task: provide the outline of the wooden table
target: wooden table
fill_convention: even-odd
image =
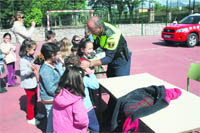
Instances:
[[[158,133],[173,133],[186,132],[200,130],[200,97],[197,96],[180,88],[173,85],[154,76],[147,73],[143,73],[143,74],[132,75],[128,76],[117,77],[113,78],[99,79],[99,83],[112,95],[117,99],[134,90],[138,88],[145,87],[147,87],[151,85],[163,85],[167,88],[177,88],[181,89],[182,93],[182,95],[177,99],[170,102],[169,106],[143,118],[140,118],[147,126],[155,132]]]

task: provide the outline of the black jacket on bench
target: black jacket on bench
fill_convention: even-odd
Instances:
[[[131,118],[133,122],[138,118],[140,118],[146,116],[155,112],[169,105],[169,104],[165,99],[165,87],[163,86],[153,86],[155,85],[147,87],[137,89],[118,99],[116,104],[112,118],[111,125],[111,130],[114,131],[120,124],[122,127],[124,120],[128,117],[130,117]]]

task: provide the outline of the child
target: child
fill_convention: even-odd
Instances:
[[[69,39],[67,38],[63,38],[60,42],[60,48],[61,60],[63,63],[64,65],[64,59],[65,57],[70,55],[71,53],[71,48],[72,46]]]
[[[33,62],[34,58],[33,56],[35,52],[37,46],[35,41],[27,39],[26,38],[20,47],[19,56],[21,57],[20,60],[20,64],[19,62],[20,68],[21,87],[22,89],[23,87],[26,93],[27,101],[27,116],[28,120],[27,121],[29,124],[38,125],[40,122],[36,119],[35,114],[36,114],[41,118],[45,117],[44,116],[44,115],[38,113],[37,110],[37,98],[38,92],[37,88],[38,72],[36,66],[34,66],[32,62]]]
[[[75,55],[73,56],[77,55],[78,51],[78,46],[72,46],[71,51],[71,55]]]
[[[71,45],[72,47],[70,40],[65,37],[60,41],[59,40],[60,45],[59,58],[57,62],[57,66],[58,64],[59,66],[63,71],[63,73],[65,69],[64,66],[64,59],[65,57],[70,55],[71,53]]]
[[[93,56],[94,52],[93,47],[93,43],[88,39],[83,39],[85,40],[81,40],[78,50],[78,54],[81,58],[81,61],[85,60],[89,61],[92,57],[93,59],[94,54]]]
[[[3,54],[4,58],[4,60],[7,66],[8,76],[8,87],[12,87],[17,85],[15,77],[15,62],[16,60],[15,47],[12,43],[11,45],[11,34],[9,33],[5,33],[3,36],[3,43],[1,45],[1,50]]]
[[[86,25],[85,32],[85,39],[89,39],[93,44],[94,40],[92,34],[87,27]]]
[[[72,38],[72,42],[73,46],[77,47],[79,44],[81,40],[81,37],[77,35],[74,35]]]
[[[49,42],[56,42],[56,33],[52,31],[47,31],[46,34],[46,41]]]
[[[59,82],[58,87],[55,92],[56,94],[54,98],[53,107],[53,132],[58,133],[62,133],[67,132],[65,133],[72,132],[76,133],[78,132],[85,133],[87,132],[88,124],[89,122],[86,108],[84,107],[83,100],[84,95],[85,97],[84,91],[84,87],[83,83],[82,78],[84,74],[83,70],[79,67],[71,65],[67,66],[65,71]]]
[[[3,56],[1,50],[0,51],[0,93],[3,93],[8,91],[4,88],[6,85],[6,84],[2,78],[1,76],[4,72],[5,73],[4,65]]]
[[[55,38],[56,36],[55,32],[51,31],[47,31],[46,34],[46,42],[45,43],[51,42],[56,43],[57,42]],[[36,58],[34,62],[34,63],[38,65],[42,65],[44,62],[44,57],[41,53],[40,51]]]
[[[57,54],[59,50],[58,46],[55,43],[49,42],[42,45],[41,52],[44,57],[45,61],[44,64],[41,65],[39,73],[40,81],[39,79],[40,91],[40,96],[41,100],[44,104],[47,112],[47,120],[48,118],[47,127],[47,131],[45,132],[53,132],[52,113],[52,105],[53,101],[54,93],[57,87],[57,85],[61,76],[61,73],[55,64],[56,64],[57,58],[58,60]]]
[[[97,80],[95,75],[94,74],[94,70],[92,70],[89,68],[85,69],[85,71],[86,75],[83,77],[83,81],[85,88],[84,93],[85,91],[85,96],[83,100],[84,100],[84,104],[87,110],[89,119],[89,128],[91,131],[92,132],[99,132],[99,124],[96,116],[95,111],[92,104],[89,93],[89,88],[92,89],[98,89],[99,87],[99,85],[98,80]],[[81,62],[80,61],[80,57],[78,56],[70,56],[66,58],[65,59],[65,65],[66,67],[70,65],[73,65],[80,66]]]
[[[102,54],[96,54],[96,53],[93,49],[93,43],[89,40],[91,39],[84,39],[83,41],[82,39],[79,45],[78,54],[81,58],[81,61],[85,61],[84,60],[91,62],[89,61],[96,60],[102,58],[102,56],[105,56]],[[104,69],[102,65],[101,66],[91,67],[95,69],[95,73],[100,75],[99,76],[100,78],[102,72],[103,73],[104,73]]]

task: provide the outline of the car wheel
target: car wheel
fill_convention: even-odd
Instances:
[[[188,36],[186,43],[188,47],[194,47],[198,42],[198,38],[197,34],[193,33],[190,33]]]

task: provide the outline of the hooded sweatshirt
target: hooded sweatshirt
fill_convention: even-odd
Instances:
[[[59,94],[57,95],[55,95],[53,105],[53,129],[54,133],[71,133],[69,132],[76,133],[86,133],[87,131],[88,125],[89,123],[87,111],[83,103],[83,99],[81,96],[77,96],[68,91],[67,89],[63,88]]]

